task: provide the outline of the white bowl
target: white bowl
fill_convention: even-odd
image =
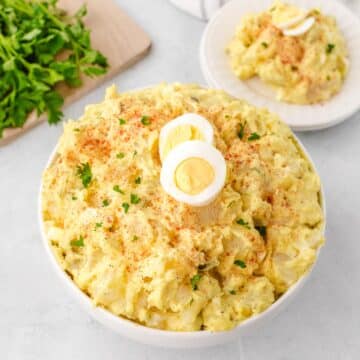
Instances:
[[[200,47],[200,62],[203,74],[209,86],[221,89],[236,97],[242,98],[259,107],[265,107],[276,113],[295,131],[306,131],[322,129],[339,123],[348,118],[360,108],[360,98],[357,93],[360,81],[360,19],[342,4],[335,0],[286,0],[303,8],[310,8],[319,7],[324,13],[335,17],[348,46],[350,65],[349,72],[340,92],[324,103],[311,105],[296,105],[277,101],[274,96],[274,92],[257,77],[244,81],[240,80],[232,71],[228,57],[225,53],[225,48],[233,36],[242,16],[246,14],[264,11],[272,5],[273,0],[251,1],[233,0],[221,8],[211,20],[204,31]]]
[[[109,311],[103,308],[95,306],[90,298],[80,290],[67,274],[62,270],[55,257],[45,233],[44,225],[42,219],[41,202],[42,186],[41,182],[38,203],[38,217],[43,244],[55,271],[60,279],[69,290],[72,295],[92,317],[102,324],[123,336],[145,344],[169,348],[197,348],[213,346],[237,340],[240,336],[252,333],[258,328],[268,323],[286,307],[304,285],[314,268],[315,262],[311,269],[292,286],[279,299],[263,312],[246,320],[232,330],[217,332],[206,331],[186,332],[181,332],[161,330],[147,327],[121,317],[116,316]],[[317,171],[313,162],[303,145],[295,135],[294,135],[305,155],[312,165],[315,171]],[[322,206],[324,214],[324,229],[325,231],[326,208],[323,188],[320,189],[321,194]],[[56,146],[48,161],[46,168],[50,165],[56,153]],[[319,248],[318,257],[320,252]]]

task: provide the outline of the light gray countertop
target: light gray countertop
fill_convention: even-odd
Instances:
[[[166,350],[141,345],[123,338],[101,326],[90,318],[64,288],[53,272],[41,243],[37,219],[37,198],[41,173],[51,152],[62,131],[62,125],[49,128],[47,124],[42,124],[11,144],[0,149],[0,356],[0,360],[127,359],[172,360],[187,359],[240,359],[239,343],[200,350]],[[325,188],[327,203],[327,242],[322,252],[312,277],[292,304],[270,324],[254,335],[244,338],[244,359],[255,360],[271,360],[336,359],[349,360],[358,359],[360,355],[360,238],[358,226],[360,222],[360,113],[337,127],[318,132],[298,134],[315,161]],[[165,0],[117,0],[147,31],[153,40],[153,49],[145,59],[120,75],[112,81],[122,90],[134,88],[165,81],[195,82],[204,84],[198,61],[198,44],[205,24],[177,10]],[[100,101],[109,82],[65,110],[65,118],[78,118],[86,104]]]

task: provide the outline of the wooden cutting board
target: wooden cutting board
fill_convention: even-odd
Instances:
[[[92,78],[84,77],[84,81],[82,86],[77,88],[69,88],[63,85],[58,88],[63,95],[65,100],[65,106],[73,102],[98,86],[106,80],[114,76],[118,73],[144,56],[150,48],[151,41],[147,34],[112,0],[59,0],[59,7],[73,13],[85,2],[87,5],[88,13],[85,19],[85,23],[91,30],[92,47],[102,52],[108,59],[110,66],[107,73],[103,76],[96,78]],[[4,130],[2,139],[0,137],[0,146],[5,144],[22,134],[37,124],[47,119],[46,114],[39,117],[32,113],[25,124],[22,128],[8,129]]]

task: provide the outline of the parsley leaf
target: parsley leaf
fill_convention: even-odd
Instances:
[[[236,291],[234,290],[232,290],[228,292],[232,295],[235,295],[236,293]]]
[[[110,203],[108,199],[104,199],[102,202],[102,206],[105,207],[107,207]]]
[[[130,195],[130,200],[131,204],[137,204],[139,203],[141,199],[137,196],[139,195],[133,194]]]
[[[116,158],[121,159],[122,159],[126,156],[125,155],[124,153],[118,153],[116,156]]]
[[[28,115],[33,111],[39,116],[46,113],[50,124],[57,124],[63,115],[61,110],[64,100],[57,86],[60,82],[70,86],[78,86],[82,84],[81,75],[84,74],[92,77],[104,74],[107,70],[108,66],[106,58],[99,52],[92,48],[90,38],[90,30],[85,27],[83,19],[86,14],[86,6],[82,6],[74,15],[69,14],[57,7],[57,0],[30,1],[26,0],[8,0],[0,2],[0,113],[0,138],[4,129],[22,127],[28,119]]]
[[[119,119],[119,124],[122,125],[126,124],[126,120],[122,118]]]
[[[245,123],[241,123],[239,126],[239,129],[237,133],[238,137],[241,139],[243,139],[245,126],[246,126],[246,122],[243,122]]]
[[[244,261],[240,260],[235,260],[234,263],[234,265],[238,266],[243,269],[246,268],[246,265]]]
[[[95,224],[95,230],[98,228],[102,227],[103,223],[101,222],[99,222]]]
[[[254,132],[248,137],[248,141],[252,141],[260,139],[260,135],[255,132]]]
[[[127,214],[130,206],[128,203],[123,203],[122,206],[124,210],[124,213]]]
[[[141,117],[141,123],[146,126],[150,124],[151,123],[150,118],[149,116],[145,115]]]
[[[120,193],[121,194],[125,194],[124,191],[122,191],[119,187],[119,185],[115,185],[113,188],[114,191]]]
[[[81,236],[80,235],[79,239],[72,240],[70,243],[71,246],[74,247],[84,247],[84,238]]]
[[[250,229],[250,227],[247,221],[246,223],[243,219],[239,218],[241,219],[236,220],[236,223],[243,226],[248,229]]]
[[[261,44],[264,48],[268,48],[268,43],[264,42],[261,43]]]
[[[135,180],[135,184],[140,184],[141,182],[141,177],[137,177]]]
[[[329,43],[328,42],[326,49],[326,53],[329,54],[332,52],[335,47],[335,44]]]
[[[193,276],[190,281],[191,283],[192,288],[194,291],[198,289],[198,284],[202,276],[201,274],[197,274]]]
[[[91,169],[89,163],[83,163],[77,166],[77,174],[80,178],[85,189],[86,188],[87,188],[92,180],[92,174]]]

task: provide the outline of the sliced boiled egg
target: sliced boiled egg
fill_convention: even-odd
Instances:
[[[308,11],[293,5],[278,2],[271,10],[272,22],[276,27],[282,30],[293,26],[297,24],[306,18],[308,14]]]
[[[222,153],[209,143],[197,140],[183,142],[174,148],[164,160],[160,176],[160,182],[165,192],[176,200],[194,206],[204,206],[213,201],[222,189],[225,183],[226,175],[226,163]]]
[[[313,17],[309,17],[299,25],[295,27],[289,28],[283,30],[283,34],[286,36],[299,36],[307,32],[313,25],[315,21],[315,18]]]
[[[212,145],[214,133],[212,127],[208,120],[198,114],[192,113],[187,113],[181,116],[180,116],[169,122],[161,129],[159,143],[159,148],[160,158],[162,162],[171,151],[177,146],[185,141],[196,140],[202,140]]]

